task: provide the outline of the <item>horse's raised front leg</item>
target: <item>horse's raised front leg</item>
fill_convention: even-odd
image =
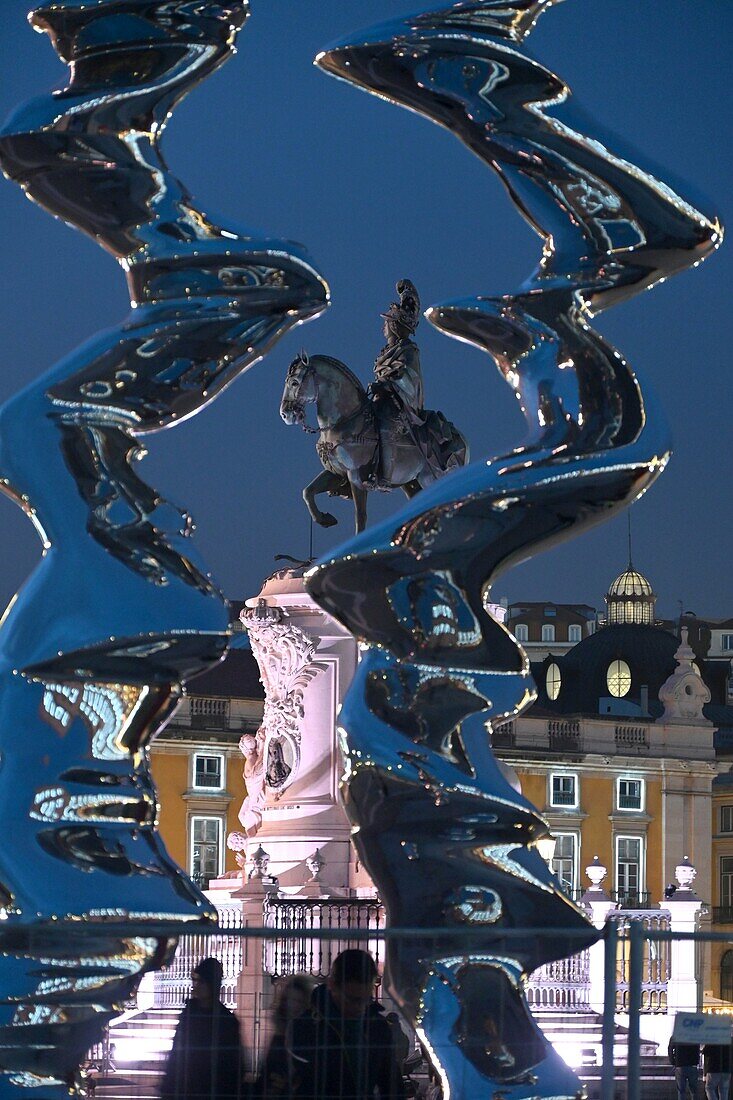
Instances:
[[[367,520],[367,490],[352,481],[351,483],[351,493],[354,504],[355,516],[355,533],[359,534],[365,529]]]
[[[337,475],[324,469],[311,483],[304,488],[302,495],[310,515],[314,522],[323,527],[330,527],[337,524],[337,519],[332,513],[320,511],[316,503],[316,495],[337,489],[342,479]]]

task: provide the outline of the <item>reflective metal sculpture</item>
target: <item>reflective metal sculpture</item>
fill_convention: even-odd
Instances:
[[[461,469],[424,490],[395,517],[354,539],[311,572],[307,587],[318,602],[364,642],[363,658],[340,716],[345,766],[343,792],[359,854],[386,903],[392,925],[445,930],[447,935],[391,942],[388,975],[390,989],[432,1052],[447,1098],[569,1096],[579,1091],[577,1078],[548,1046],[525,1006],[522,980],[532,969],[588,945],[596,933],[563,893],[535,847],[548,828],[535,809],[508,784],[492,756],[487,731],[525,710],[535,695],[526,654],[484,608],[491,584],[506,567],[609,516],[641,494],[664,468],[670,453],[665,423],[623,357],[590,327],[591,316],[704,259],[720,242],[721,230],[656,179],[554,116],[568,94],[568,86],[518,48],[551,0],[464,0],[352,36],[316,59],[321,69],[444,124],[501,177],[514,204],[544,242],[540,266],[514,294],[460,299],[431,307],[426,315],[438,329],[488,351],[519,400],[530,427],[529,440],[511,453]]]
[[[146,484],[135,471],[145,435],[192,416],[263,355],[281,333],[325,308],[328,288],[300,247],[218,222],[198,208],[163,160],[157,147],[168,116],[181,98],[229,57],[247,14],[247,0],[55,0],[31,12],[32,26],[47,33],[71,72],[67,88],[29,102],[16,111],[0,132],[0,162],[5,173],[47,210],[85,231],[116,257],[127,276],[133,310],[120,325],[91,339],[0,410],[0,487],[25,510],[43,539],[44,558],[5,614],[0,635],[0,796],[5,833],[0,862],[0,1061],[0,1097],[31,1088],[36,1096],[68,1095],[80,1059],[145,970],[159,965],[179,929],[216,916],[208,902],[168,857],[156,833],[157,803],[148,768],[147,742],[174,712],[184,679],[220,659],[228,639],[226,603],[191,548],[192,519]]]
[[[325,528],[335,525],[337,518],[319,508],[315,498],[323,493],[354,499],[356,534],[366,527],[368,490],[390,491],[400,486],[408,498],[452,469],[468,463],[468,446],[463,436],[441,412],[423,408],[423,382],[419,350],[412,338],[420,320],[418,291],[409,279],[402,279],[396,286],[400,301],[393,303],[382,317],[386,344],[375,361],[375,380],[365,391],[357,377],[344,363],[329,356],[300,354],[289,367],[280,408],[281,419],[320,436],[315,447],[324,469],[302,492],[312,520]],[[314,405],[318,429],[306,425],[307,405]]]

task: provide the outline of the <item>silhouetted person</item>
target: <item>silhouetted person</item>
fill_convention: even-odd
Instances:
[[[696,1100],[699,1073],[698,1068],[700,1049],[697,1044],[677,1043],[670,1041],[668,1049],[669,1060],[675,1069],[675,1078],[679,1100],[687,1100],[687,1087],[693,1100]]]
[[[315,988],[309,1012],[292,1023],[288,1033],[291,1097],[296,1100],[404,1100],[406,1094],[402,1077],[396,1060],[392,1030],[375,1001],[376,965],[371,955],[359,949],[350,949],[340,953],[334,961],[327,983]]]
[[[232,1012],[219,1001],[223,971],[220,962],[212,957],[198,963],[192,974],[192,994],[181,1013],[166,1068],[161,1091],[162,1100],[239,1100],[243,1093],[244,1060],[238,1021]]]
[[[305,975],[297,975],[286,979],[278,984],[273,1012],[273,1034],[259,1074],[252,1090],[252,1100],[276,1100],[290,1096],[288,1056],[286,1045],[286,1037],[290,1023],[308,1010],[310,1004],[313,987],[313,981]]]
[[[728,1100],[731,1077],[731,1044],[704,1045],[702,1052],[703,1058],[704,1085],[707,1100]]]

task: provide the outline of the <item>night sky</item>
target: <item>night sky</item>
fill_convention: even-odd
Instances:
[[[536,264],[541,244],[510,203],[498,179],[452,136],[422,118],[326,77],[311,65],[316,52],[350,31],[414,9],[409,0],[255,0],[235,58],[178,107],[163,142],[166,158],[205,210],[276,235],[303,241],[330,282],[334,302],[325,316],[294,332],[195,420],[146,440],[151,452],[140,472],[168,496],[185,503],[196,517],[198,544],[228,596],[254,595],[278,552],[307,557],[310,525],[299,491],[320,470],[312,437],[280,422],[278,408],[287,366],[301,346],[346,360],[366,384],[382,340],[379,313],[390,304],[398,277],[413,278],[425,306],[467,294],[512,292]],[[703,266],[600,316],[595,324],[659,392],[671,423],[676,453],[667,472],[632,511],[634,565],[648,575],[660,597],[658,612],[673,616],[683,607],[713,617],[730,616],[731,474],[730,294],[733,283],[733,236]],[[700,208],[733,225],[730,55],[733,47],[733,4],[728,0],[569,0],[544,15],[524,48],[570,83],[577,105],[596,121],[591,133],[624,135],[612,148],[645,150],[638,163],[660,175]],[[2,371],[1,402],[84,339],[125,315],[128,305],[122,273],[99,247],[28,202],[17,187],[0,178]],[[427,406],[442,409],[469,437],[474,458],[499,453],[521,442],[525,429],[516,401],[487,356],[440,334],[423,321],[416,336],[422,354]],[[586,602],[599,607],[608,584],[627,562],[626,518],[620,518],[504,575],[493,598]],[[26,0],[2,0],[0,113],[60,82],[65,72],[45,37],[34,34],[25,21]],[[33,566],[41,547],[23,514],[0,497],[0,600],[7,601]],[[351,531],[350,506],[335,501],[340,525],[314,534],[315,553],[323,553]],[[370,496],[370,517],[383,517],[405,499],[398,494]]]

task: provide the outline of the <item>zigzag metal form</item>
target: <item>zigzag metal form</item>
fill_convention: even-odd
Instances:
[[[433,306],[426,315],[439,330],[486,350],[518,397],[531,429],[526,443],[510,453],[454,472],[418,495],[396,517],[360,535],[311,571],[307,586],[316,600],[366,644],[363,658],[340,716],[345,768],[342,789],[359,854],[385,901],[392,925],[445,929],[446,937],[389,941],[390,990],[426,1041],[449,1097],[567,1097],[579,1092],[578,1080],[548,1045],[527,1010],[522,981],[534,968],[589,945],[597,934],[563,893],[535,847],[548,828],[535,809],[508,784],[492,756],[486,729],[524,711],[535,695],[527,657],[513,637],[486,613],[484,602],[491,584],[506,567],[609,516],[645,492],[665,466],[670,452],[665,422],[620,354],[589,327],[591,316],[701,261],[719,244],[722,230],[653,177],[557,119],[554,112],[568,96],[568,86],[519,48],[551,0],[465,0],[351,36],[316,58],[322,70],[429,117],[449,129],[501,177],[514,204],[543,241],[542,262],[515,294],[461,299]],[[576,932],[571,944],[557,929]]]
[[[91,339],[0,410],[0,485],[28,514],[42,535],[45,556],[6,614],[0,634],[0,804],[5,828],[0,863],[0,898],[6,919],[0,926],[0,1095],[69,1096],[79,1062],[117,1006],[131,995],[142,973],[160,964],[181,929],[214,920],[214,909],[169,858],[156,833],[157,803],[147,761],[147,742],[174,712],[184,679],[216,662],[227,649],[228,617],[225,602],[191,548],[192,520],[142,481],[132,466],[144,453],[140,437],[191,417],[266,352],[281,334],[326,307],[329,289],[300,247],[217,222],[202,211],[162,160],[158,146],[168,116],[182,97],[229,58],[247,14],[247,0],[55,0],[30,13],[33,27],[47,33],[71,72],[68,87],[19,107],[0,133],[0,165],[43,208],[86,232],[117,258],[127,276],[133,311],[120,325]]]

